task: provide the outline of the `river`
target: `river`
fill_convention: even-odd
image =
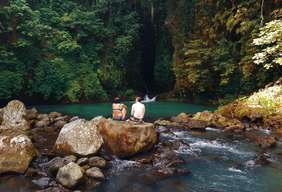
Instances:
[[[175,176],[155,181],[154,176],[150,176],[150,169],[137,168],[139,167],[131,161],[120,161],[115,165],[116,171],[108,178],[107,182],[103,183],[98,189],[99,192],[119,192],[123,191],[148,192],[154,192],[158,191],[163,192],[254,192],[281,192],[282,188],[282,160],[281,149],[277,148],[275,150],[269,151],[265,154],[271,163],[268,165],[260,165],[255,163],[256,159],[261,152],[259,148],[245,139],[239,136],[224,134],[219,135],[217,131],[211,129],[204,133],[198,133],[178,130],[166,132],[161,132],[160,139],[172,142],[180,141],[185,144],[179,146],[174,152],[181,155],[185,161],[185,164],[180,166],[189,169],[191,173],[180,176]]]

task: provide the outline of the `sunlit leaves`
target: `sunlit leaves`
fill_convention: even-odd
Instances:
[[[269,22],[265,25],[265,26],[261,28],[258,37],[253,40],[253,44],[258,47],[260,51],[256,53],[253,57],[255,63],[261,65],[267,69],[269,69],[276,66],[282,66],[282,21],[280,20],[274,20]]]

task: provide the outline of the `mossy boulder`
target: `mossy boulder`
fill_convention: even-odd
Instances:
[[[282,127],[282,89],[281,80],[278,81],[271,85],[269,85],[263,89],[251,95],[251,96],[239,99],[227,105],[220,107],[216,112],[216,113],[228,118],[233,118],[237,119],[241,121],[246,121],[250,123],[258,124],[261,126],[273,129],[277,129]]]
[[[238,131],[242,131],[245,127],[243,124],[243,123],[236,119],[225,117],[221,115],[216,113],[212,113],[207,111],[203,112],[196,113],[194,117],[193,116],[193,120],[196,120],[203,121],[207,123],[207,126],[219,128],[223,129],[227,131],[235,130]]]
[[[221,107],[220,106],[216,112],[216,113],[228,118],[234,118],[242,120],[245,119],[251,121],[249,122],[254,122],[259,119],[263,119],[263,117],[267,116],[269,113],[262,108],[253,106],[249,106],[243,101],[237,100],[237,101]]]

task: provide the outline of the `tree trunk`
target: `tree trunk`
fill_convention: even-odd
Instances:
[[[261,17],[260,15],[261,19],[260,25],[263,26],[264,24],[264,13],[263,15],[264,9],[264,0],[261,0]]]
[[[13,44],[17,42],[17,20],[16,16],[12,16],[11,21],[12,30],[11,35],[10,42]]]
[[[154,1],[152,0],[151,3],[151,23],[154,24],[154,16],[155,12],[154,14],[155,10],[154,5]]]

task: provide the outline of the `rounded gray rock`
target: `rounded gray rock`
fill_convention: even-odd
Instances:
[[[101,157],[97,156],[95,156],[90,158],[89,157],[89,162],[88,162],[90,166],[95,167],[104,168],[106,165],[106,160]]]
[[[83,178],[83,174],[80,166],[75,163],[72,162],[59,169],[58,174],[57,172],[56,180],[64,186],[68,188],[72,188],[78,184],[81,180]]]
[[[105,178],[104,175],[100,169],[96,167],[93,167],[87,170],[86,171],[86,175],[89,177],[96,179],[103,180]]]

